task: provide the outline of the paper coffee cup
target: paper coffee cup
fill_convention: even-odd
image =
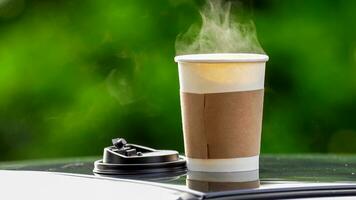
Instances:
[[[222,54],[199,54],[176,56],[174,60],[178,63],[180,86],[182,118],[183,123],[184,143],[188,169],[194,171],[217,172],[227,172],[250,171],[255,170],[259,168],[259,157],[262,119],[265,66],[268,56],[260,54],[229,54],[226,53]]]

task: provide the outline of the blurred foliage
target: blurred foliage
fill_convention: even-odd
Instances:
[[[124,137],[130,142],[160,148],[183,150],[179,100],[177,67],[173,60],[175,37],[199,19],[198,9],[203,1],[181,0],[157,0],[153,1],[133,0],[82,1],[66,0],[0,0],[0,160],[10,160],[91,155],[102,154],[102,148],[110,144],[110,138]],[[262,153],[294,153],[311,152],[356,153],[356,148],[345,143],[356,141],[356,39],[356,1],[347,0],[333,1],[316,1],[249,0],[260,42],[270,57],[267,68]]]

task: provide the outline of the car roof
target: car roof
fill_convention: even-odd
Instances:
[[[93,174],[93,162],[99,157],[72,158],[56,160],[22,161],[24,162],[9,162],[0,164],[0,169],[7,170],[16,170],[13,175],[9,175],[10,171],[4,171],[13,182],[28,181],[25,177],[39,177],[35,179],[43,178],[44,174],[51,178],[46,180],[57,182],[58,176],[65,176],[67,181],[68,177],[74,177],[83,181],[78,182],[78,187],[89,188],[85,185],[89,182],[106,181],[110,184],[116,185],[112,191],[134,196],[143,193],[135,193],[125,187],[129,186],[137,189],[144,188],[140,191],[145,191],[145,188],[160,188],[156,190],[160,196],[173,194],[171,198],[186,196],[200,198],[223,198],[228,196],[253,197],[250,195],[260,195],[265,196],[272,195],[302,195],[315,193],[321,195],[333,195],[343,196],[340,191],[353,195],[356,189],[355,180],[356,159],[352,156],[324,155],[262,155],[260,162],[260,170],[258,175],[260,184],[259,189],[235,188],[222,189],[220,181],[218,189],[216,190],[215,184],[200,184],[198,188],[193,188],[189,187],[189,173],[149,175],[109,177],[98,176]],[[97,192],[108,189],[101,184],[95,184]],[[61,186],[59,190],[66,190],[66,186]],[[27,173],[24,175],[18,175],[21,173]],[[147,193],[146,198],[150,199]],[[35,184],[28,183],[30,186]],[[122,184],[127,186],[118,186]],[[0,182],[4,182],[3,178]],[[52,183],[48,185],[56,185]]]

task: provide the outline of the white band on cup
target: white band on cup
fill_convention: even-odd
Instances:
[[[193,63],[179,62],[178,65],[179,70],[180,88],[182,92],[196,93],[200,94],[209,93],[218,93],[229,92],[248,91],[262,89],[264,88],[265,64],[264,62],[248,63]]]
[[[247,182],[259,180],[259,170],[253,170],[253,171],[233,172],[204,172],[192,171],[188,171],[187,176],[188,179],[191,180],[205,181],[212,182]]]
[[[234,158],[224,159],[198,159],[186,157],[187,164],[187,168],[192,171],[214,172],[234,172],[247,171],[251,171],[259,169],[259,155],[255,156],[249,157]]]
[[[202,94],[207,93],[215,93],[232,92],[256,90],[265,88],[264,87],[265,63],[269,60],[268,56],[263,54],[245,53],[215,53],[211,54],[197,54],[176,56],[174,61],[178,62],[180,85],[180,91],[185,92]]]

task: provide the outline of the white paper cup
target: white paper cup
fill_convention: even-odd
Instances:
[[[222,53],[224,54],[199,54],[176,56],[174,60],[178,63],[180,86],[183,128],[185,148],[188,169],[194,171],[217,172],[228,172],[249,171],[258,169],[262,120],[263,97],[265,70],[265,64],[268,59],[268,55],[256,54],[245,54],[240,53],[232,54]]]

